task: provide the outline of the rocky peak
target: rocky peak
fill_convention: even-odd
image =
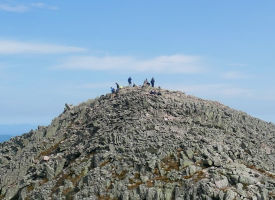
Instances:
[[[275,199],[275,126],[239,111],[234,110],[217,102],[200,99],[181,92],[149,87],[125,87],[116,94],[107,94],[83,103],[77,106],[66,105],[63,113],[53,120],[50,126],[44,127],[38,127],[38,129],[0,144],[0,199],[157,199],[161,200],[180,199],[220,199],[224,200],[243,199]]]

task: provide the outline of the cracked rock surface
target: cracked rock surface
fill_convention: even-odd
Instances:
[[[0,144],[0,199],[33,199],[37,200],[56,199],[83,199],[90,200],[101,199],[107,200],[111,199],[132,200],[136,199],[161,200],[199,199],[206,200],[214,199],[229,200],[241,199],[254,200],[266,200],[275,199],[275,125],[250,116],[243,112],[234,110],[217,102],[205,100],[187,95],[181,92],[157,89],[162,95],[150,94],[151,87],[144,88],[138,87],[125,87],[116,95],[107,94],[83,103],[77,106],[66,105],[64,112],[54,119],[48,127],[39,127],[35,130]]]

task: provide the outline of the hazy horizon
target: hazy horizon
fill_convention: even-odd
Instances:
[[[157,2],[144,0],[118,3],[113,0],[107,2],[84,0],[80,2],[68,0],[53,1],[17,0],[0,0],[0,24],[2,28],[0,35],[0,123],[4,126],[12,125],[8,131],[17,133],[28,128],[27,124],[33,126],[50,124],[51,120],[62,112],[66,103],[75,105],[92,98],[108,93],[111,87],[116,82],[127,86],[127,78],[131,75],[135,84],[141,84],[145,78],[155,77],[157,86],[174,90],[180,90],[192,95],[206,99],[218,101],[225,105],[266,121],[275,123],[275,78],[275,62],[274,58],[275,46],[275,28],[272,24],[275,20],[274,1],[256,2],[245,0],[240,2],[235,0],[229,2],[215,1],[184,1],[180,0],[170,1],[161,0]],[[0,134],[5,135],[6,129],[0,127]]]

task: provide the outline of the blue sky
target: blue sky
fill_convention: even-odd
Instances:
[[[134,83],[141,84],[145,78],[155,77],[158,86],[175,90],[181,90],[196,96],[217,101],[236,109],[241,110],[267,121],[275,122],[275,82],[273,77],[275,73],[275,61],[274,57],[275,49],[275,1],[212,1],[158,0],[120,1],[116,0],[102,1],[84,0],[80,1],[64,0],[46,0],[42,1],[28,0],[0,0],[0,125],[48,125],[53,118],[62,112],[65,103],[77,104],[81,102],[108,92],[110,87],[117,81],[122,84],[126,84],[128,76],[132,76]]]

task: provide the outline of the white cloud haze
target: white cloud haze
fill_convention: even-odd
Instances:
[[[52,44],[35,43],[29,42],[23,42],[7,40],[0,40],[0,54],[6,55],[11,54],[51,54],[66,53],[70,53],[83,52],[86,50],[83,48],[75,47],[71,46],[67,46]]]
[[[153,72],[176,73],[201,73],[206,70],[200,63],[200,58],[196,56],[191,56],[179,54],[178,55],[164,56],[160,56],[148,59],[139,59],[134,57],[126,56],[105,56],[101,57],[91,56],[78,56],[70,57],[65,60],[60,64],[54,67],[58,69],[75,70],[124,70],[138,72],[147,72],[145,71]]]
[[[56,6],[54,6],[48,5],[42,2],[35,2],[37,3],[33,3],[32,2],[31,7],[43,9],[56,10],[59,8]]]
[[[23,13],[29,11],[33,9],[45,9],[52,10],[56,10],[59,8],[56,6],[48,5],[42,2],[36,2],[28,4],[23,4],[13,3],[7,2],[5,3],[0,3],[0,10],[4,11],[9,12]]]
[[[247,75],[237,71],[231,71],[224,73],[222,76],[223,78],[231,80],[241,79],[245,79],[249,78],[249,75]]]
[[[4,4],[0,4],[0,10],[10,12],[25,12],[29,10],[29,7],[24,5],[14,5]]]

